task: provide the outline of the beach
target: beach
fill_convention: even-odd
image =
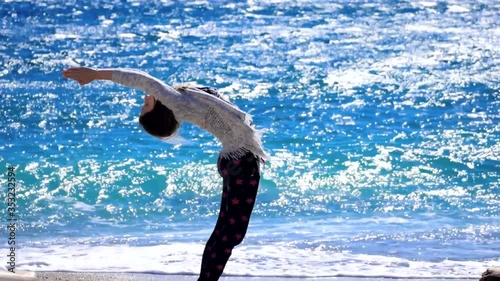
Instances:
[[[104,273],[68,272],[39,272],[36,280],[71,281],[151,281],[192,281],[197,279],[197,276],[191,275],[168,275],[146,274],[124,273]],[[456,281],[479,280],[479,277],[475,279],[456,279],[452,278],[430,279],[413,279],[415,278],[403,279],[368,277],[361,278],[359,277],[337,277],[315,278],[263,277],[244,277],[227,276],[221,277],[220,281],[242,281],[246,280],[251,281],[291,281],[295,280],[300,281],[312,280],[321,281],[338,281],[373,280],[383,281],[384,280],[401,280],[424,281],[452,280]]]

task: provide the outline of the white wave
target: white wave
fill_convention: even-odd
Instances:
[[[455,13],[463,13],[470,12],[470,9],[467,8],[462,6],[456,5],[452,5],[448,7],[448,11]]]
[[[96,208],[94,206],[87,204],[86,204],[82,202],[77,201],[73,204],[73,208],[76,210],[86,212],[94,212]]]
[[[481,275],[485,268],[496,265],[500,260],[480,261],[461,261],[445,260],[437,262],[408,260],[400,258],[377,255],[355,254],[347,252],[329,252],[321,249],[303,250],[280,245],[245,246],[235,248],[225,271],[226,275],[310,277],[334,277],[341,276],[407,278],[474,278]],[[20,260],[19,269],[38,271],[70,271],[129,272],[170,274],[197,274],[203,249],[203,244],[179,243],[142,247],[133,247],[126,245],[100,246],[93,247],[86,245],[55,245],[48,248],[24,248],[19,251]]]

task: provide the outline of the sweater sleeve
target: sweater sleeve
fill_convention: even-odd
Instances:
[[[175,112],[186,110],[188,106],[187,96],[183,95],[162,81],[142,71],[129,69],[112,69],[112,81],[116,83],[141,90],[148,94],[153,96],[166,106]]]

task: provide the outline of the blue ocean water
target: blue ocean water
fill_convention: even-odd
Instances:
[[[139,68],[174,85],[191,82],[217,87],[242,109],[251,113],[258,128],[268,130],[262,140],[272,159],[265,164],[256,208],[244,243],[237,248],[224,272],[235,275],[439,277],[475,278],[487,267],[500,265],[500,53],[499,4],[495,1],[341,1],[312,0],[242,1],[171,1],[119,0],[79,1],[41,0],[36,2],[7,0],[0,3],[0,141],[1,193],[7,195],[7,167],[16,166],[17,268],[28,270],[116,271],[197,274],[203,246],[215,223],[222,186],[215,166],[220,145],[211,135],[190,124],[182,124],[181,135],[185,140],[169,145],[144,134],[137,121],[144,93],[106,82],[95,82],[84,87],[62,78],[60,72],[68,66],[117,67]],[[7,254],[7,232],[2,250]],[[6,201],[2,217],[8,217]]]

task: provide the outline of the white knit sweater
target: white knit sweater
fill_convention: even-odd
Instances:
[[[211,133],[221,141],[223,147],[220,153],[220,157],[232,159],[238,158],[249,152],[263,159],[268,158],[262,147],[260,134],[251,125],[251,116],[233,105],[203,91],[194,88],[184,87],[178,91],[168,85],[160,80],[142,71],[126,69],[112,69],[112,81],[127,86],[139,89],[150,95],[152,95],[168,108],[172,110],[176,120],[180,124],[184,121],[190,122]]]

